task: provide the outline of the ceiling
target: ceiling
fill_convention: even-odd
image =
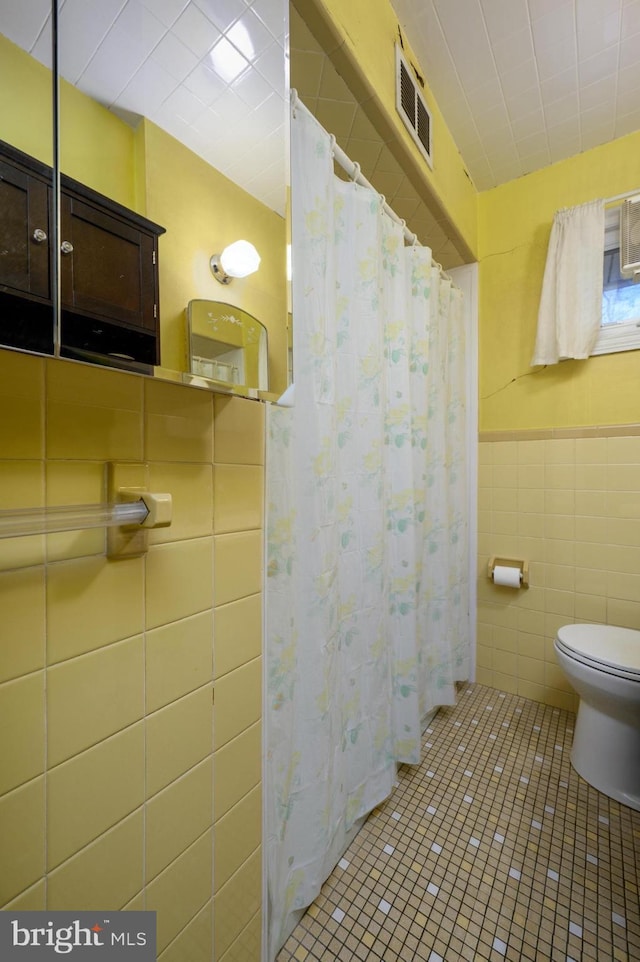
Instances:
[[[286,91],[287,5],[284,0],[61,0],[59,18],[59,70],[63,78],[134,124],[143,114],[268,206],[282,214],[285,206],[286,160]],[[0,0],[0,32],[49,67],[51,63],[50,0]]]
[[[477,189],[484,190],[616,138],[640,129],[640,0],[390,0]]]

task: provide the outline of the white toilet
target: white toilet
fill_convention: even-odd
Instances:
[[[571,758],[574,769],[591,785],[606,795],[636,810],[640,810],[640,631],[596,624],[570,624],[559,629],[554,645],[559,663],[580,699]]]

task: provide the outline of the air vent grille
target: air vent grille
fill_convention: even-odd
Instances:
[[[396,44],[396,107],[405,125],[431,168],[432,166],[432,141],[431,114],[418,88],[412,72],[401,50],[400,46]]]

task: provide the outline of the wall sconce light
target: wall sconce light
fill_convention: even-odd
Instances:
[[[226,247],[221,254],[214,254],[210,260],[210,265],[213,275],[220,283],[229,284],[232,278],[240,278],[245,277],[258,270],[260,262],[260,257],[255,247],[246,240],[239,240]]]

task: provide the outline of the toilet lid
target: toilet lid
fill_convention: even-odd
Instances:
[[[561,626],[557,636],[560,645],[577,656],[609,668],[617,669],[640,675],[640,631],[612,626],[580,624]]]

